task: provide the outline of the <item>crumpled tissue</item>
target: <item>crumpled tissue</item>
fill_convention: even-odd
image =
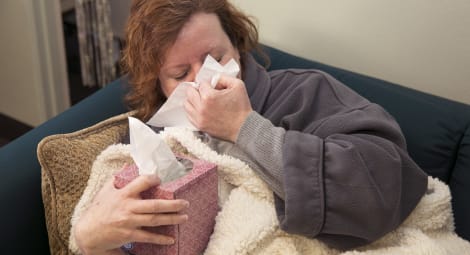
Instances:
[[[129,117],[130,149],[130,153],[139,170],[139,175],[157,175],[160,179],[162,183],[165,183],[179,178],[187,173],[186,167],[178,161],[169,147],[160,136],[159,134],[155,133],[152,129],[136,118]]]
[[[186,91],[189,86],[197,87],[204,82],[209,83],[214,88],[216,85],[221,74],[233,77],[237,76],[240,70],[239,66],[233,58],[223,66],[215,60],[212,56],[208,55],[195,78],[195,82],[184,82],[180,83],[157,112],[156,114],[151,117],[147,124],[157,127],[186,127],[192,130],[198,130],[189,120],[184,109],[184,103],[186,100]]]

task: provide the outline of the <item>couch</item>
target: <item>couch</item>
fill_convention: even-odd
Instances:
[[[448,184],[451,190],[456,232],[465,239],[470,240],[470,106],[407,88],[402,86],[298,57],[271,47],[264,46],[271,60],[269,69],[294,68],[313,68],[326,71],[371,101],[380,104],[396,118],[406,136],[409,153],[419,166],[430,175],[438,178]],[[125,77],[111,83],[91,96],[0,149],[0,203],[2,207],[0,215],[1,237],[3,244],[0,249],[2,254],[49,254],[48,240],[41,194],[41,169],[36,156],[37,143],[47,135],[72,132],[92,125],[107,118],[127,111],[122,99],[127,89],[127,81]]]

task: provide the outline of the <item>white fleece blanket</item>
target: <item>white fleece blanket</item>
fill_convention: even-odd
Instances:
[[[219,203],[222,209],[218,214],[214,231],[204,255],[211,255],[222,254],[228,255],[269,254],[317,254],[326,255],[335,254],[354,255],[365,254],[369,255],[382,254],[434,254],[438,255],[451,254],[470,254],[470,243],[457,236],[454,232],[453,217],[450,202],[450,193],[448,187],[437,179],[429,178],[428,190],[414,211],[399,228],[373,243],[356,250],[343,252],[329,248],[320,241],[286,233],[280,230],[274,207],[272,192],[264,182],[243,162],[235,158],[225,155],[221,155],[211,149],[194,136],[192,132],[178,128],[167,128],[163,133],[165,140],[173,150],[190,154],[198,158],[217,164],[219,176]],[[123,163],[132,161],[129,151],[129,145],[112,145],[102,152],[95,160],[87,187],[75,209],[71,222],[72,229],[68,247],[75,253],[79,253],[73,234],[73,229],[77,220],[90,203],[96,193],[107,179],[111,178],[113,173],[121,169]]]

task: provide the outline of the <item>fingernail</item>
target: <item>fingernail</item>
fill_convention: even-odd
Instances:
[[[171,238],[169,238],[166,240],[168,245],[171,245],[175,243],[175,239]]]
[[[183,204],[185,208],[188,208],[189,206],[189,202],[188,201],[184,201]]]

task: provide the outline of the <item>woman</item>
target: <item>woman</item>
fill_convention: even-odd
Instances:
[[[137,117],[147,121],[180,82],[193,80],[208,53],[223,64],[234,58],[241,66],[241,74],[236,78],[222,76],[214,89],[207,84],[188,90],[185,109],[191,122],[202,131],[208,134],[208,144],[217,151],[227,153],[245,160],[274,191],[276,208],[281,228],[287,232],[320,239],[334,248],[345,249],[370,243],[396,228],[414,208],[426,189],[427,177],[407,154],[405,141],[398,125],[380,106],[369,102],[326,74],[315,70],[283,70],[268,72],[256,63],[250,53],[257,45],[257,29],[248,17],[223,0],[135,0],[132,4],[131,12],[127,27],[127,43],[124,55],[124,64],[128,71],[132,87],[128,99],[130,107],[137,110]],[[75,231],[76,240],[84,254],[119,254],[121,245],[134,241],[161,244],[173,244],[172,238],[145,232],[139,227],[180,224],[190,219],[178,212],[190,205],[185,201],[140,200],[139,193],[159,183],[157,179],[147,176],[142,176],[121,190],[115,189],[110,181],[95,198],[93,205],[80,220]]]

